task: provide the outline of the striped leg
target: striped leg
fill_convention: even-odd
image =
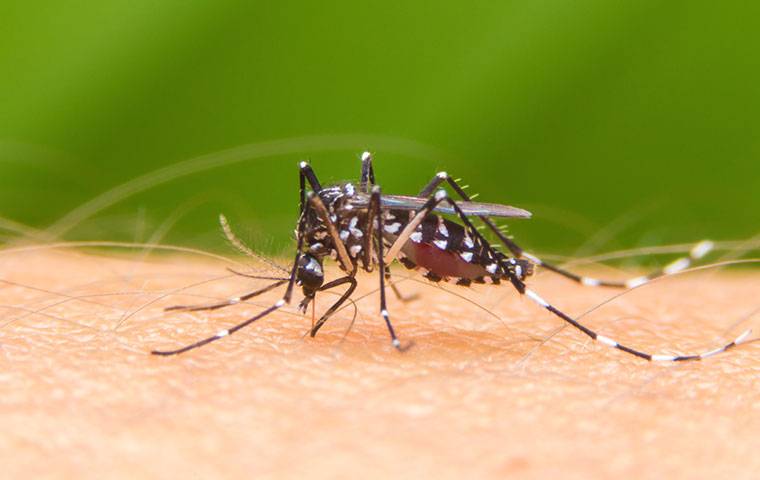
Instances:
[[[371,194],[372,196],[371,203],[378,205],[375,213],[377,220],[377,228],[376,233],[377,245],[378,271],[380,286],[380,312],[385,322],[388,329],[393,347],[400,351],[404,351],[411,347],[413,343],[402,346],[396,335],[395,331],[391,323],[387,307],[385,285],[386,262],[383,254],[384,244],[383,234],[384,228],[384,220],[382,211],[379,207],[380,203],[381,191],[380,186],[373,186]],[[440,200],[438,195],[431,198],[410,223],[411,225],[419,217],[418,225],[421,220]],[[406,239],[408,239],[413,229],[407,233],[408,225],[394,244],[389,252],[389,254],[397,244],[406,231]]]
[[[516,289],[533,301],[593,339],[605,345],[616,348],[631,355],[651,361],[677,361],[700,360],[728,350],[746,341],[752,330],[747,330],[737,337],[734,341],[713,350],[699,354],[679,355],[660,355],[646,353],[619,343],[605,336],[600,335],[586,327],[571,317],[547,302],[534,291],[527,288],[523,281],[517,278],[509,267],[509,259],[500,259],[499,264],[499,270],[509,277]],[[467,217],[452,199],[445,196],[445,192],[438,191],[435,198],[441,201],[446,200],[454,209],[461,220],[473,233],[492,257],[498,258],[498,254],[482,235],[475,229]]]
[[[317,192],[321,191],[321,186],[310,166],[305,162],[301,162],[299,170],[300,204],[300,215],[297,230],[297,246],[295,258],[287,282],[287,288],[283,297],[273,305],[256,315],[226,330],[222,330],[215,335],[178,349],[172,350],[155,350],[150,353],[156,355],[167,356],[179,354],[195,349],[230,335],[275,311],[290,302],[296,278],[298,263],[303,245],[303,232],[310,209],[319,205],[313,199],[314,193],[309,191],[309,203],[307,204],[306,180],[308,181],[312,189]],[[220,308],[232,304],[232,300],[223,303],[196,308],[200,310]],[[177,310],[194,310],[196,307],[184,307],[180,306]],[[262,291],[252,292],[252,296],[268,291],[267,289]],[[275,284],[267,288],[272,289],[285,282]]]
[[[371,187],[375,185],[375,180],[374,171],[372,165],[372,157],[370,152],[366,151],[361,156],[362,163],[360,183],[361,191],[367,193]]]
[[[677,355],[662,355],[646,353],[619,343],[608,337],[599,334],[591,330],[550,304],[535,292],[526,288],[525,295],[534,302],[547,310],[579,330],[591,338],[607,346],[615,348],[627,353],[646,360],[653,361],[678,361],[701,360],[728,350],[746,341],[752,330],[746,330],[733,341],[710,351],[699,354]]]
[[[513,241],[507,237],[491,219],[485,216],[478,216],[509,250],[518,258],[524,258],[555,273],[585,286],[621,288],[635,288],[659,277],[674,274],[690,267],[694,261],[701,259],[711,251],[714,246],[712,242],[707,240],[697,243],[691,250],[688,256],[675,260],[663,268],[650,273],[623,281],[619,281],[600,279],[579,275],[546,262],[534,255],[525,251]],[[447,182],[456,193],[465,201],[470,201],[472,197],[468,196],[461,185],[445,172],[439,172],[420,193],[419,197],[426,197],[443,182]]]
[[[154,355],[167,356],[179,354],[198,348],[228,336],[258,320],[277,310],[291,301],[298,266],[298,262],[303,244],[303,236],[301,233],[304,227],[308,211],[308,209],[302,213],[298,227],[298,242],[296,254],[288,280],[288,285],[285,293],[283,297],[273,305],[256,315],[240,323],[229,329],[223,330],[212,336],[178,349],[172,350],[155,350],[150,353]]]
[[[367,210],[366,223],[364,226],[363,243],[362,248],[363,254],[361,258],[362,262],[362,268],[367,272],[372,272],[374,265],[374,230],[376,226],[375,218],[380,208],[380,197],[372,195]],[[363,165],[372,161],[367,151],[363,156]],[[363,167],[362,181],[365,182],[365,173]],[[374,185],[374,173],[370,178]],[[372,171],[370,162],[369,172],[373,172]],[[363,188],[367,188],[365,183]]]
[[[522,257],[527,259],[540,266],[585,286],[595,286],[618,288],[634,288],[645,284],[659,277],[675,274],[688,268],[696,261],[701,259],[711,251],[714,246],[713,242],[707,240],[703,240],[692,247],[688,256],[680,258],[670,263],[661,269],[656,270],[646,275],[631,278],[624,281],[614,281],[594,278],[586,276],[582,276],[545,262],[536,256],[524,251],[522,253]]]
[[[286,278],[284,279],[279,279],[274,283],[253,292],[237,297],[233,297],[218,303],[206,305],[177,305],[165,308],[165,311],[196,311],[215,310],[240,303],[272,290],[286,283],[290,279]]]

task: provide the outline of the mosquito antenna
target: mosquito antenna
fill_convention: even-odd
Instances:
[[[270,280],[275,281],[284,280],[288,280],[288,277],[281,277],[258,275],[250,274],[241,272],[234,269],[230,267],[225,268],[232,274],[248,278],[260,280]]]
[[[232,230],[228,221],[224,214],[219,214],[219,221],[226,238],[231,245],[240,252],[245,255],[254,258],[267,264],[285,273],[289,273],[287,269],[266,257],[255,252],[238,238]]]

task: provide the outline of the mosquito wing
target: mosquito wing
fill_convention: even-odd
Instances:
[[[461,201],[457,201],[457,204],[466,216],[486,216],[512,218],[530,218],[532,214],[526,210],[506,205],[487,203]],[[414,211],[420,209],[427,202],[426,198],[410,196],[396,195],[382,195],[381,200],[381,204],[383,208]],[[369,195],[357,192],[351,200],[352,204],[358,207],[366,207],[369,203]],[[445,214],[455,214],[454,209],[449,205],[438,204],[440,205],[433,210]]]

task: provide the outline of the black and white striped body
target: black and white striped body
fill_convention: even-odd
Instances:
[[[497,284],[507,276],[499,270],[499,261],[522,281],[533,273],[533,265],[525,260],[510,258],[483,245],[478,238],[460,224],[436,214],[428,214],[400,250],[398,257],[400,262],[408,268],[422,270],[426,278],[435,282],[443,280],[467,286],[473,283],[492,283]],[[404,228],[404,221],[408,221],[412,215],[405,211],[390,210],[387,214],[390,223],[385,224],[384,238],[391,243],[396,239],[397,230]]]
[[[499,283],[507,277],[508,273],[499,268],[499,263],[522,281],[533,273],[533,265],[529,260],[509,258],[483,244],[474,232],[468,232],[465,226],[431,212],[422,221],[401,248],[397,256],[400,262],[408,268],[422,271],[425,277],[433,282],[447,281],[466,286],[472,283]],[[342,185],[324,188],[320,195],[338,232],[339,237],[348,252],[354,269],[358,268],[360,260],[365,270],[370,271],[378,262],[375,248],[371,253],[368,264],[364,264],[364,251],[370,243],[366,239],[368,213],[366,207],[351,203],[358,186],[348,183]],[[326,226],[315,213],[307,220],[306,249],[321,262],[327,255],[335,259],[339,254]],[[415,215],[415,211],[395,209],[383,210],[383,238],[385,247],[389,248]],[[379,228],[375,219],[373,228]]]

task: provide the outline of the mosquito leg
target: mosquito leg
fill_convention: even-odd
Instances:
[[[380,208],[380,203],[379,198],[371,195],[369,205],[368,203],[366,222],[363,240],[362,251],[363,249],[362,260],[363,269],[367,272],[371,272],[373,269],[373,253],[374,247],[373,243],[375,239],[374,232],[374,228],[380,228],[380,226],[376,224],[377,212]],[[363,159],[369,156],[368,152],[364,152]],[[371,158],[368,158],[367,162],[371,162]],[[369,171],[371,171],[371,163],[370,165]]]
[[[549,303],[532,290],[527,288],[525,284],[509,269],[507,265],[503,265],[517,291],[524,295],[537,304],[593,339],[607,346],[615,348],[634,356],[651,361],[679,361],[700,360],[726,351],[746,341],[752,330],[746,330],[733,341],[717,348],[700,354],[672,355],[650,354],[624,345],[608,337],[601,335],[590,329]],[[455,201],[445,197],[454,209],[461,220],[471,229],[473,228],[466,216],[457,205]],[[492,257],[498,258],[498,254],[479,233],[475,232]],[[498,261],[504,264],[504,259]]]
[[[177,305],[168,307],[163,311],[199,311],[214,310],[237,304],[272,290],[288,282],[288,278],[285,279],[281,279],[263,288],[238,297],[233,297],[225,301],[214,304],[204,305]]]
[[[316,176],[316,175],[310,165],[307,162],[303,161],[299,163],[300,207],[300,213],[303,213],[306,205],[305,201],[306,195],[306,183],[307,181],[314,192],[319,193],[322,189],[321,185]]]
[[[746,341],[752,330],[746,330],[731,342],[710,351],[699,354],[675,355],[650,354],[627,346],[619,343],[611,338],[601,335],[583,325],[571,317],[550,304],[536,293],[532,290],[525,288],[525,295],[534,302],[579,330],[594,340],[599,342],[607,346],[615,348],[632,355],[650,361],[678,361],[701,360],[726,351]]]
[[[423,197],[427,197],[440,185],[446,181],[456,193],[465,201],[471,201],[472,197],[467,194],[464,190],[465,187],[460,186],[457,181],[449,176],[447,172],[439,172],[433,178],[423,189],[418,196]],[[489,228],[510,251],[515,256],[519,258],[523,255],[523,250],[503,233],[493,221],[488,216],[479,216],[480,220],[484,222]]]
[[[694,245],[691,249],[688,256],[682,257],[675,260],[664,267],[642,276],[634,277],[624,281],[617,281],[601,279],[586,276],[582,276],[545,262],[539,258],[527,252],[523,252],[522,257],[527,259],[534,263],[569,279],[586,286],[597,286],[617,288],[634,288],[645,284],[657,278],[664,276],[671,275],[689,268],[693,263],[699,260],[709,253],[714,247],[714,243],[708,240],[704,240]]]
[[[362,159],[361,178],[360,183],[361,191],[367,193],[370,187],[375,185],[375,181],[374,172],[372,164],[372,157],[370,152],[366,151],[362,154],[361,161]]]
[[[309,204],[316,212],[327,229],[329,234],[333,240],[339,260],[345,272],[349,272],[353,270],[353,264],[343,241],[340,236],[335,225],[331,219],[328,211],[320,197],[313,192],[308,192],[307,199]]]
[[[677,259],[661,269],[655,271],[643,276],[636,277],[623,281],[600,279],[579,275],[546,262],[526,251],[505,235],[489,217],[478,216],[509,250],[516,258],[524,258],[555,273],[585,286],[620,288],[635,288],[659,277],[674,274],[690,267],[693,263],[706,255],[713,249],[714,245],[711,241],[701,241],[692,248],[688,256]],[[421,192],[419,196],[426,196],[442,183],[447,182],[456,193],[465,201],[470,201],[471,199],[457,181],[449,176],[446,172],[439,172]]]
[[[181,348],[173,350],[155,350],[151,352],[153,355],[167,356],[179,354],[198,348],[230,335],[275,311],[290,302],[294,284],[298,258],[300,255],[300,247],[299,252],[296,256],[289,280],[287,289],[283,298],[278,301],[273,305],[263,311],[239,324],[229,329],[219,331],[217,334]]]
[[[390,334],[393,347],[400,351],[404,351],[411,347],[413,343],[402,346],[396,335],[395,331],[391,323],[386,301],[385,281],[386,263],[383,254],[383,236],[384,226],[382,210],[379,207],[376,212],[378,227],[376,232],[378,253],[377,256],[379,265],[378,271],[380,283],[380,312],[385,322]],[[441,201],[437,195],[429,200],[422,208],[418,214],[423,214],[420,220],[426,215],[425,211],[429,212],[435,205]],[[381,190],[379,186],[373,186],[371,194],[373,202],[374,200],[378,206],[380,203]],[[406,236],[408,240],[408,237],[411,233],[410,231]],[[410,223],[414,223],[414,219]]]
[[[292,267],[287,282],[287,287],[284,296],[274,304],[256,315],[236,325],[229,329],[223,330],[212,336],[178,349],[172,350],[155,350],[150,353],[154,355],[167,356],[179,354],[198,348],[230,335],[258,320],[277,310],[291,301],[297,273],[298,263],[303,245],[304,236],[303,233],[306,223],[306,219],[310,208],[306,206],[299,219],[297,230],[297,245],[296,252]]]
[[[441,190],[435,195],[437,196],[443,191],[443,200],[450,204],[452,208],[464,225],[467,232],[473,237],[474,245],[478,248],[484,250],[491,261],[491,263],[485,266],[486,270],[492,274],[499,274],[509,279],[512,284],[520,293],[524,293],[525,285],[520,279],[516,271],[517,265],[515,259],[508,259],[502,254],[494,249],[487,240],[472,223],[468,217],[454,200],[445,195],[445,191]]]
[[[357,285],[357,280],[351,275],[349,275],[344,277],[334,280],[320,287],[319,291],[324,291],[341,285],[346,283],[350,284],[348,289],[344,293],[321,317],[313,326],[310,332],[310,336],[314,337],[318,331],[323,325],[347,299],[348,300],[353,293]]]

